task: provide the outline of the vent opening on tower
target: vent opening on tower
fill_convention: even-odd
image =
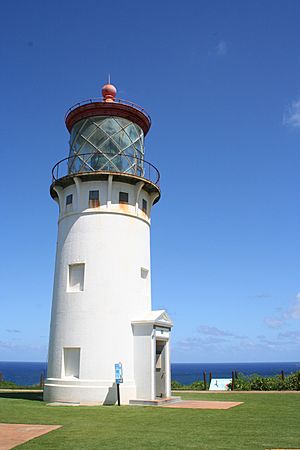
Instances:
[[[149,270],[143,267],[141,267],[141,278],[146,279],[148,276]]]
[[[99,197],[99,190],[92,190],[90,191],[89,192],[89,208],[95,208],[100,206]]]
[[[128,204],[128,197],[129,199],[128,193],[124,192],[119,192],[119,203],[122,204]]]
[[[74,195],[71,194],[67,195],[66,200],[66,206],[71,205],[73,201],[73,196]]]
[[[142,211],[147,214],[147,201],[144,199],[142,199]]]

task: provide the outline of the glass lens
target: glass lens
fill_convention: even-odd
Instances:
[[[121,128],[117,121],[113,118],[109,117],[101,123],[101,129],[103,130],[110,135],[111,135],[119,131]]]
[[[105,117],[99,116],[81,120],[76,123],[71,130],[70,139],[70,151],[69,156],[72,157],[68,162],[69,173],[73,173],[85,171],[117,171],[136,174],[138,165],[142,167],[142,161],[137,162],[143,156],[144,148],[144,137],[142,129],[137,125],[124,118],[114,117]]]

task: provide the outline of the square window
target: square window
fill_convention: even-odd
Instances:
[[[124,192],[119,192],[119,203],[124,204],[128,203],[128,193]]]
[[[69,267],[68,288],[68,292],[80,292],[84,290],[84,280],[85,264],[83,263],[80,263],[76,264],[70,264]]]
[[[145,213],[147,213],[147,201],[144,199],[142,199],[142,211]]]
[[[89,200],[99,200],[99,190],[91,190],[93,191],[89,191]]]
[[[89,191],[89,208],[93,208],[98,207],[100,206],[99,197],[99,190],[93,190]]]
[[[71,194],[67,195],[66,200],[66,206],[71,205],[72,203],[73,196],[74,195]]]

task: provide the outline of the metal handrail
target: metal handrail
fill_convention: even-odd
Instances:
[[[77,103],[70,107],[67,111],[65,115],[65,119],[66,119],[70,112],[74,110],[80,106],[91,103],[96,103],[111,104],[116,103],[123,104],[127,106],[130,106],[136,109],[144,114],[148,119],[151,125],[151,119],[150,115],[146,112],[146,110],[139,105],[133,102],[124,99],[116,98],[115,98],[113,102],[109,103],[105,102],[102,98],[90,98],[92,99],[87,99]]]
[[[108,153],[103,154],[90,152],[82,154],[74,155],[62,159],[56,163],[52,169],[52,183],[68,175],[76,175],[92,173],[117,173],[137,176],[145,179],[158,186],[159,186],[160,174],[157,168],[149,162],[141,158],[131,155],[122,153],[118,154]],[[70,165],[69,162],[77,158],[91,155],[108,156],[110,155],[114,157],[123,157],[132,162],[133,166],[129,167],[125,170],[120,170],[117,166],[115,170],[104,170],[106,169],[95,170],[89,165],[89,161],[82,161],[83,165],[91,170],[86,170],[71,172],[69,172]]]

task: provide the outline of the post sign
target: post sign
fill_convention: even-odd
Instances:
[[[123,383],[123,374],[122,363],[120,362],[115,364],[115,379],[117,384]]]
[[[120,406],[120,383],[123,383],[123,374],[122,363],[120,362],[115,364],[115,379],[117,387],[117,398],[118,406]]]

